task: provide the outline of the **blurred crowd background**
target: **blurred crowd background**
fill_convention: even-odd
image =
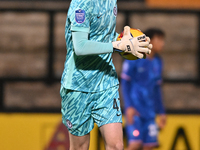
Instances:
[[[64,35],[66,15],[70,1],[59,0],[61,1],[38,1],[34,0],[20,1],[17,0],[13,1],[0,1],[0,49],[0,77],[1,93],[0,100],[2,109],[22,109],[24,110],[50,108],[60,108],[60,99],[59,95],[60,79],[63,69],[66,52]],[[123,25],[128,25],[133,28],[138,28],[143,31],[150,27],[157,27],[162,29],[166,34],[166,45],[162,54],[164,61],[164,83],[163,87],[164,93],[164,102],[167,110],[196,110],[200,108],[199,100],[200,96],[199,82],[200,78],[199,67],[199,34],[199,14],[200,2],[196,0],[191,1],[187,0],[166,1],[150,0],[144,1],[140,0],[134,1],[125,1],[119,0],[118,5],[117,25],[116,29],[119,34],[123,30]],[[117,54],[113,54],[113,59],[118,75],[120,76],[123,59]]]
[[[0,109],[1,113],[10,112],[60,112],[60,97],[59,92],[61,75],[63,70],[66,53],[65,39],[64,35],[66,16],[70,1],[68,0],[27,0],[23,1],[17,0],[8,0],[6,1],[0,1]],[[151,27],[156,27],[162,29],[166,35],[166,44],[162,54],[164,65],[164,76],[163,90],[164,104],[168,113],[185,114],[200,114],[200,46],[199,42],[200,38],[200,0],[122,0],[118,0],[117,32],[120,33],[123,29],[124,25],[128,25],[133,28],[137,28],[143,31]],[[123,59],[118,53],[113,54],[113,59],[119,78],[120,76]]]

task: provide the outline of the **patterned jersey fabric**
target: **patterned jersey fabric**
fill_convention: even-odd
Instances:
[[[61,83],[66,89],[70,89],[78,91],[89,92],[96,92],[104,90],[119,84],[118,81],[116,72],[112,60],[112,53],[103,54],[99,55],[93,55],[77,56],[74,51],[74,48],[72,38],[72,31],[84,32],[88,32],[89,35],[88,40],[106,43],[116,40],[117,34],[115,31],[117,10],[116,0],[72,0],[69,8],[66,22],[65,33],[66,43],[67,49],[67,53],[64,70],[62,76]],[[95,52],[95,46],[94,49]]]

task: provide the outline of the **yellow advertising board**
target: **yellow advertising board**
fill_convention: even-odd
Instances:
[[[16,113],[0,113],[0,149],[3,150],[58,150],[66,150],[69,144],[68,142],[68,138],[66,130],[61,121],[61,116],[60,114],[50,113],[45,114],[43,113],[36,114],[28,113],[22,113],[24,114]],[[92,137],[91,140],[90,150],[95,149],[97,149],[98,144],[96,143],[98,142],[97,137],[98,131],[96,126],[96,130],[93,130],[91,134]]]
[[[168,115],[167,125],[166,125],[165,129],[160,132],[159,136],[159,140],[160,146],[158,150],[199,150],[200,148],[200,115]]]
[[[0,149],[5,150],[48,150],[52,149],[59,150],[64,150],[68,149],[69,143],[68,138],[68,134],[66,128],[62,125],[61,120],[61,114],[49,113],[0,113]],[[156,150],[200,150],[200,115],[168,115],[168,118],[166,128],[160,132],[159,136],[159,140],[160,146]],[[104,150],[101,139],[96,125],[91,133],[90,150]]]
[[[200,8],[200,1],[198,0],[146,0],[146,2],[149,7],[164,8],[189,8],[195,9]]]

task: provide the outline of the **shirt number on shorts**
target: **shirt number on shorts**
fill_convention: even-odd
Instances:
[[[158,132],[157,130],[157,126],[155,124],[151,124],[148,126],[149,132],[149,136],[153,137],[157,136]]]
[[[117,101],[114,97],[113,105],[113,109],[117,109],[118,112],[119,110],[119,108],[117,104]]]

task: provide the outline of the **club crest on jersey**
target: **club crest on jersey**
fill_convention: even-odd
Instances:
[[[114,15],[117,16],[117,7],[114,7],[113,10]]]
[[[80,9],[78,10],[76,10],[75,13],[75,21],[80,24],[84,22],[85,20],[85,11]]]

